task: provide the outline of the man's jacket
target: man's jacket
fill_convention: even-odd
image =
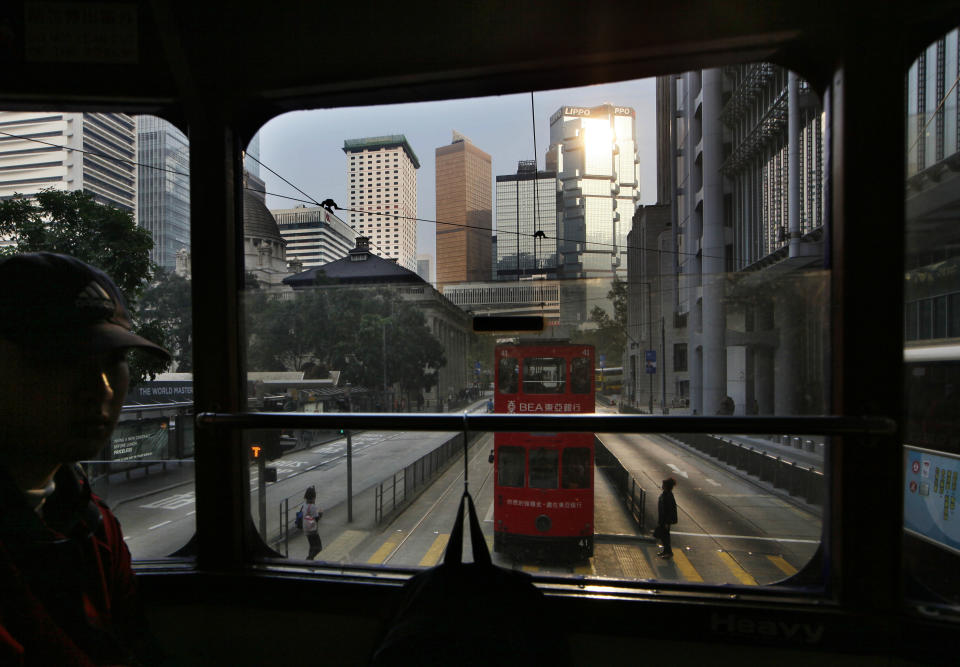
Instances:
[[[105,665],[138,664],[131,651],[148,635],[137,599],[129,552],[124,542],[118,521],[102,500],[93,494],[79,466],[64,466],[55,474],[56,491],[48,497],[39,513],[30,506],[26,497],[0,468],[0,665]]]

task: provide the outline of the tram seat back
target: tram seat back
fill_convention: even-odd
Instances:
[[[567,644],[563,633],[558,633],[559,624],[550,621],[550,612],[543,595],[527,573],[502,568],[493,564],[481,530],[472,498],[465,491],[448,546],[444,562],[415,576],[407,583],[396,615],[374,655],[372,664],[378,666],[415,664],[424,666],[441,665],[565,665],[569,664]],[[473,562],[462,562],[464,499],[468,508]]]

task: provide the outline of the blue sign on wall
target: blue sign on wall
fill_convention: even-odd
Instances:
[[[654,374],[656,371],[656,350],[645,350],[645,369],[647,374]]]
[[[960,517],[956,515],[958,478],[960,474],[960,456],[918,448],[905,446],[904,525],[904,529],[915,536],[960,554]]]

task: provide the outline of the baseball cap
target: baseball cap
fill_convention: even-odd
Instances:
[[[162,347],[131,332],[131,318],[120,290],[106,273],[74,257],[50,252],[18,254],[0,258],[0,337],[29,348],[59,355],[94,354],[120,348],[138,348],[165,359],[170,359],[170,354]]]

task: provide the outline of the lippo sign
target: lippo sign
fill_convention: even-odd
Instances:
[[[552,124],[562,117],[609,117],[611,109],[614,116],[622,116],[635,117],[635,110],[630,107],[624,107],[609,105],[600,105],[595,107],[566,106],[559,109],[550,117],[550,124]]]

